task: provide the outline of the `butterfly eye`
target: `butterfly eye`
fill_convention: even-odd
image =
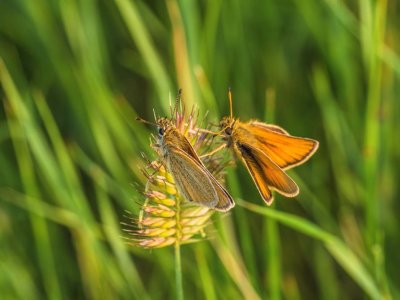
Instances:
[[[165,131],[164,130],[164,129],[160,127],[158,130],[159,134],[162,136],[163,136]]]
[[[232,133],[232,128],[231,127],[227,127],[225,130],[225,132],[227,135],[231,135]]]

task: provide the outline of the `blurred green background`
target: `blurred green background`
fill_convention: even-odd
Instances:
[[[153,107],[160,115],[168,113],[168,97],[181,87],[187,107],[198,104],[202,115],[209,110],[209,120],[215,122],[228,113],[227,88],[233,88],[234,114],[244,120],[254,118],[278,124],[293,134],[320,140],[320,149],[308,163],[290,172],[302,191],[295,200],[276,196],[274,208],[266,208],[242,165],[229,170],[227,187],[239,203],[231,213],[214,219],[213,239],[182,247],[183,284],[188,299],[400,299],[400,237],[399,233],[400,129],[399,79],[400,71],[400,9],[398,1],[285,0],[281,1],[195,1],[183,0],[149,1],[121,0],[110,1],[2,0],[0,4],[0,237],[0,299],[165,299],[175,297],[173,249],[147,250],[126,246],[120,224],[126,209],[137,214],[142,197],[135,184],[143,183],[141,151],[154,158],[149,146],[149,129],[134,120],[139,115],[151,120]]]

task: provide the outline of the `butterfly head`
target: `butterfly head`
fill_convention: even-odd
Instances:
[[[219,126],[223,134],[228,137],[232,135],[234,128],[235,123],[236,121],[234,118],[230,117],[224,117],[220,122]]]
[[[234,145],[234,139],[233,135],[235,134],[236,124],[237,119],[232,118],[234,117],[229,116],[223,118],[220,122],[220,131],[223,135],[223,139],[226,143],[227,147],[230,148]]]
[[[159,118],[156,123],[158,128],[158,133],[160,137],[163,137],[168,129],[174,127],[174,126],[171,120],[166,118]]]

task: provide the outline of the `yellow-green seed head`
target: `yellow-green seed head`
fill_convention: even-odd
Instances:
[[[135,222],[136,228],[132,230],[126,230],[134,237],[130,239],[134,245],[145,248],[159,248],[168,246],[177,242],[182,243],[188,243],[200,240],[206,238],[205,227],[211,223],[210,219],[215,211],[203,206],[198,206],[188,202],[179,192],[176,187],[172,176],[165,168],[159,159],[148,164],[145,171],[148,177],[144,194],[146,198],[143,203],[138,218]],[[180,128],[181,131],[200,155],[210,151],[210,147],[214,141],[213,137],[207,133],[199,132],[194,112],[185,120],[183,114],[177,113],[173,121],[176,128]],[[215,154],[206,158],[203,162],[213,175],[221,181],[223,165],[228,163],[222,161],[222,156]]]

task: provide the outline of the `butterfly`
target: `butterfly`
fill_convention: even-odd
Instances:
[[[177,111],[178,104],[174,110],[175,119],[161,118],[156,118],[156,124],[138,118],[140,121],[157,126],[158,130],[156,141],[152,146],[159,153],[162,163],[171,174],[178,190],[183,197],[190,202],[224,212],[230,210],[235,204],[231,196],[205,166],[201,160],[193,147],[185,135],[183,115]],[[178,92],[177,104],[180,100],[181,91]]]
[[[243,122],[238,119],[233,117],[232,108],[232,95],[229,89],[230,112],[230,116],[224,117],[220,122],[221,131],[226,141],[225,145],[232,149],[240,157],[250,174],[263,200],[269,205],[273,203],[273,190],[287,197],[295,197],[299,192],[299,188],[294,181],[285,171],[306,162],[316,151],[319,145],[318,141],[312,139],[293,136],[281,127],[253,120],[247,122]]]
[[[176,185],[181,194],[189,201],[201,205],[221,211],[228,211],[234,206],[234,202],[231,196],[204,165],[188,140],[175,126],[170,120],[163,118],[157,120],[158,130],[157,146],[162,160],[165,164],[167,169],[172,175]]]

